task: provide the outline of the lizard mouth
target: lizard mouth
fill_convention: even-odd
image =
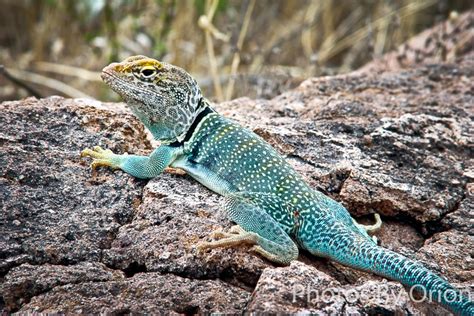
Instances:
[[[148,90],[142,87],[137,86],[130,83],[126,80],[118,75],[117,75],[115,71],[111,70],[107,67],[102,70],[101,79],[114,91],[120,95],[125,99],[131,100],[132,99],[138,101],[143,102],[143,99],[136,96],[148,95],[147,99],[150,99],[150,94],[154,95],[153,91]]]
[[[133,90],[133,88],[127,86],[126,82],[114,73],[112,71],[108,71],[105,67],[100,76],[104,83],[110,87],[111,89],[123,97],[125,98],[132,92],[129,90]]]
[[[127,85],[126,81],[122,79],[122,78],[112,71],[108,71],[104,69],[100,75],[102,80],[110,87],[114,90],[119,87]]]

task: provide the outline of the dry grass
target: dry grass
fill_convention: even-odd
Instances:
[[[78,90],[101,99],[113,99],[117,97],[102,85],[96,83],[98,71],[107,63],[135,54],[145,54],[183,67],[197,77],[206,94],[215,100],[223,100],[241,96],[270,97],[292,86],[307,77],[347,72],[394,48],[421,30],[447,18],[452,10],[462,11],[470,7],[470,0],[447,0],[353,1],[319,0],[280,1],[270,0],[206,0],[184,1],[163,0],[149,1],[100,1],[22,0],[3,0],[0,15],[0,61],[10,72],[24,75],[22,80],[31,81],[45,76],[61,81],[63,85],[55,86],[54,81],[45,81],[53,84],[49,86],[41,85],[41,80],[34,85],[43,95],[60,94]],[[0,77],[0,99],[19,98],[28,94],[25,90]]]

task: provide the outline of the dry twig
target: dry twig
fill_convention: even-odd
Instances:
[[[55,79],[50,78],[31,72],[20,70],[8,68],[7,71],[9,73],[18,80],[23,81],[29,82],[47,87],[59,92],[69,97],[78,98],[85,98],[96,99],[91,96],[84,93],[83,92]]]
[[[198,24],[205,32],[206,45],[207,49],[208,57],[210,64],[211,72],[213,79],[215,94],[218,101],[223,101],[223,96],[222,87],[219,78],[217,63],[214,50],[214,46],[212,36],[214,34],[221,34],[212,24],[212,20],[216,11],[219,1],[220,0],[207,0],[205,6],[209,8],[207,14],[208,15],[204,15],[199,18]]]
[[[51,72],[59,74],[68,76],[72,76],[89,81],[97,81],[101,82],[100,73],[91,71],[81,68],[68,65],[59,64],[47,62],[38,62],[34,64],[38,70],[47,72]]]
[[[247,7],[242,26],[238,39],[237,44],[237,49],[233,57],[229,82],[227,87],[226,96],[226,100],[230,100],[232,96],[237,72],[240,61],[240,52],[242,48],[245,37],[247,33],[250,20],[256,0],[251,0]]]

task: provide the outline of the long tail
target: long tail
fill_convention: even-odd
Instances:
[[[420,291],[428,297],[444,306],[455,314],[474,316],[474,302],[460,292],[446,281],[426,268],[420,263],[404,256],[384,248],[378,246],[368,238],[346,228],[342,233],[336,233],[335,229],[331,229],[331,232],[327,232],[308,242],[304,242],[304,246],[311,252],[317,255],[323,255],[345,265],[370,272],[398,281],[407,286],[416,290]],[[327,242],[328,238],[331,242]]]

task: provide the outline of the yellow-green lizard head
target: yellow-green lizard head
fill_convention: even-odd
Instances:
[[[130,107],[134,113],[150,130],[156,138],[166,143],[182,140],[196,117],[204,108],[206,103],[202,101],[202,94],[196,81],[184,70],[173,65],[155,60],[145,56],[139,55],[130,57],[119,63],[113,63],[103,68],[101,76],[104,82],[122,97]]]

